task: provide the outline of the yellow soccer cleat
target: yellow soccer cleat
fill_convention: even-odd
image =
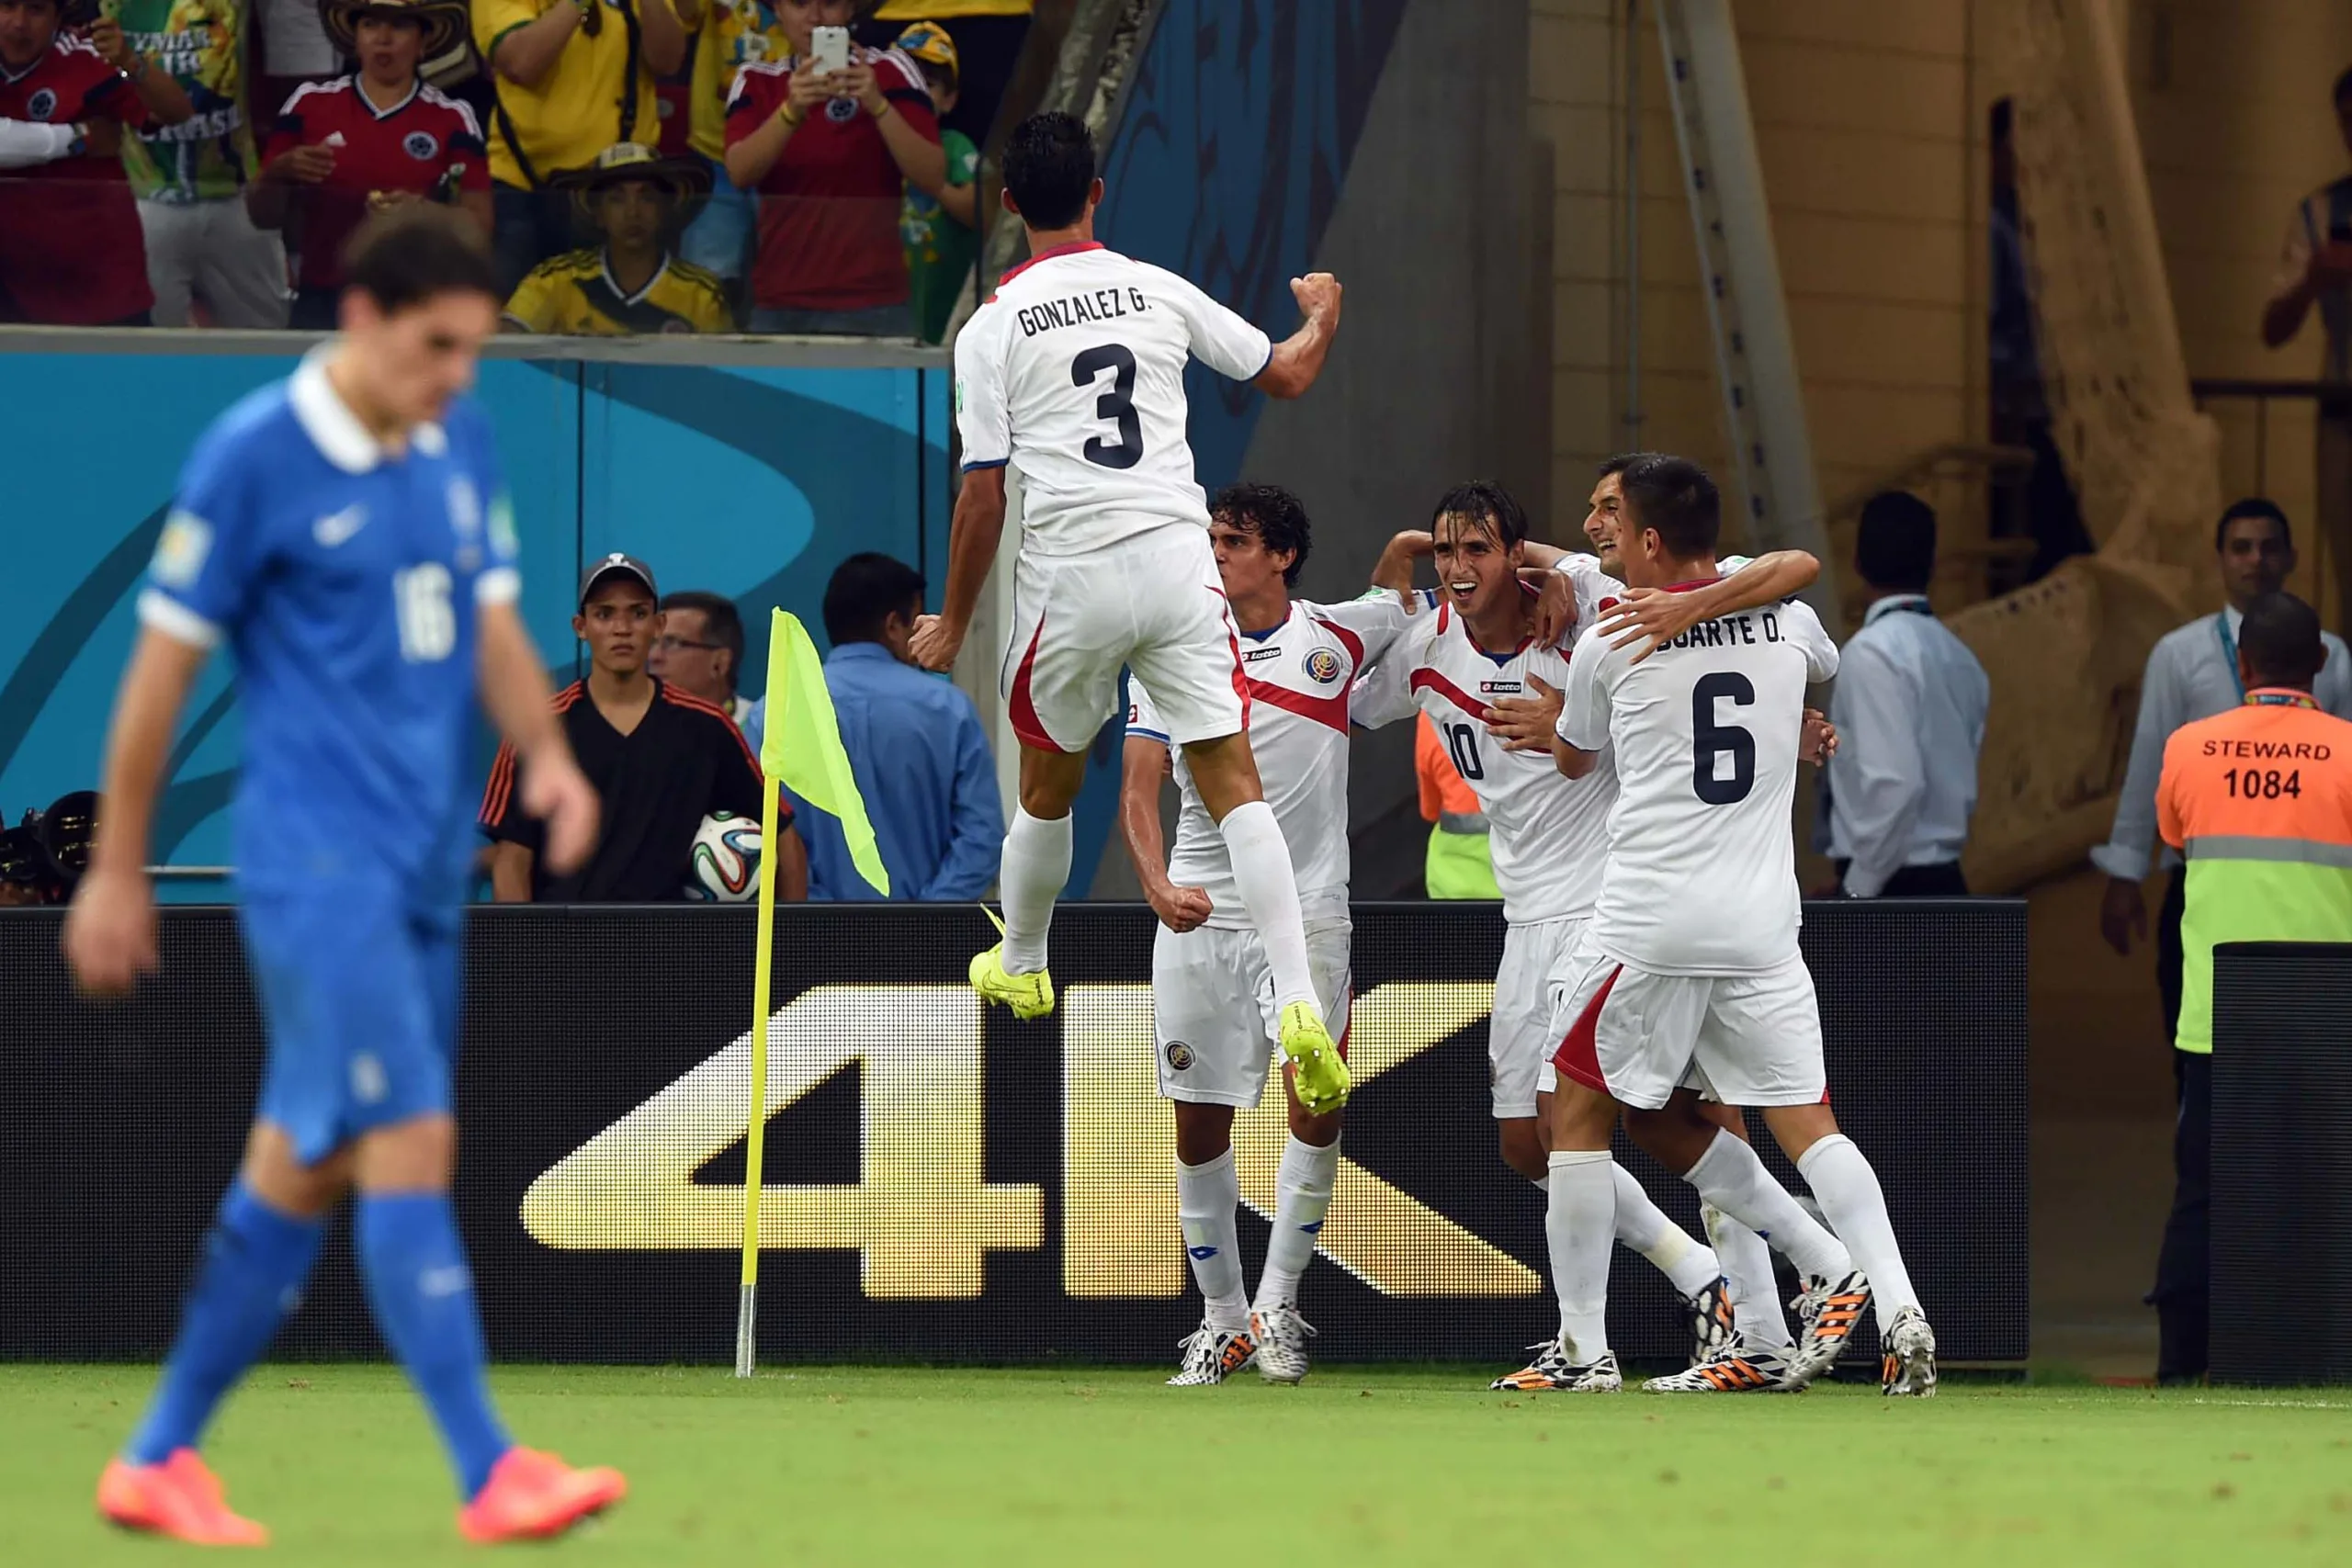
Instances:
[[[1006,1005],[1019,1020],[1031,1021],[1048,1016],[1057,1005],[1051,976],[1046,971],[1014,975],[1004,970],[1001,942],[971,959],[967,977],[984,1001]]]
[[[1280,1024],[1280,1047],[1295,1070],[1294,1084],[1299,1101],[1310,1114],[1322,1115],[1341,1109],[1347,1103],[1352,1079],[1316,1007],[1304,1001],[1287,1004],[1282,1011]]]

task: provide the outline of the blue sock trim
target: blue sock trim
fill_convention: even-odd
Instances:
[[[485,1484],[493,1467],[512,1445],[489,1400],[484,1373],[486,1350],[469,1270],[447,1193],[362,1194],[356,1206],[355,1228],[363,1278],[376,1323],[430,1408],[445,1440],[464,1496],[469,1499]]]
[[[293,1217],[267,1205],[240,1180],[231,1187],[202,1245],[187,1293],[173,1350],[142,1421],[124,1451],[134,1464],[158,1463],[182,1447],[195,1447],[221,1399],[247,1368],[265,1351],[281,1322],[295,1307],[319,1251],[323,1227],[321,1220]]]

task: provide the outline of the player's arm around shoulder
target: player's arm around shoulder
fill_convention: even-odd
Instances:
[[[1593,772],[1609,739],[1611,695],[1616,674],[1637,658],[1611,645],[1603,628],[1594,625],[1578,638],[1570,654],[1566,685],[1560,694],[1561,707],[1552,738],[1552,753],[1558,772],[1569,779],[1581,779]]]

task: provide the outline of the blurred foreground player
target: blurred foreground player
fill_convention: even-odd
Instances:
[[[1146,684],[1131,683],[1120,819],[1127,848],[1161,929],[1154,932],[1152,985],[1159,1092],[1174,1104],[1179,1220],[1205,1311],[1171,1385],[1214,1384],[1255,1361],[1266,1381],[1295,1383],[1306,1374],[1308,1325],[1298,1312],[1297,1292],[1333,1197],[1342,1112],[1310,1112],[1285,1072],[1289,1125],[1264,1270],[1254,1304],[1244,1295],[1237,1223],[1239,1191],[1230,1134],[1235,1111],[1259,1105],[1280,1030],[1266,950],[1237,894],[1229,849],[1210,817],[1188,762],[1173,758],[1168,729]],[[1397,596],[1382,591],[1331,606],[1290,598],[1311,544],[1307,514],[1296,496],[1272,486],[1236,485],[1219,492],[1211,509],[1210,542],[1239,634],[1253,708],[1251,746],[1295,871],[1317,1004],[1344,1043],[1351,999],[1349,822],[1350,695],[1355,674],[1381,657],[1408,624]],[[1159,812],[1160,784],[1173,768],[1182,800],[1173,860],[1165,853]]]
[[[466,770],[474,694],[524,757],[524,805],[547,820],[549,860],[577,865],[594,841],[599,807],[556,724],[544,671],[519,618],[512,516],[485,416],[463,395],[498,318],[494,269],[477,224],[447,209],[418,204],[369,222],[350,251],[340,339],[312,353],[290,378],[252,393],[216,422],[194,447],[138,605],[143,628],[117,701],[97,850],[65,924],[65,957],[85,992],[119,996],[158,964],[153,895],[142,872],[159,784],[181,705],[208,653],[225,641],[235,651],[247,743],[235,811],[242,926],[271,1040],[268,1065],[243,1165],[205,1240],[163,1380],[139,1428],[99,1481],[98,1507],[115,1524],[205,1544],[263,1544],[266,1529],[234,1514],[196,1450],[210,1415],[300,1298],[330,1207],[355,1188],[354,1239],[374,1319],[435,1417],[461,1484],[460,1532],[477,1542],[550,1536],[625,1495],[617,1472],[577,1469],[512,1443],[489,1404],[479,1314],[449,1194],[456,1149],[450,1084],[459,993],[460,898],[471,852]]]
[[[1825,1104],[1825,1068],[1815,991],[1798,949],[1799,904],[1788,829],[1807,683],[1835,674],[1838,651],[1808,607],[1795,600],[1706,620],[1656,649],[1622,648],[1597,626],[1577,644],[1553,748],[1561,773],[1580,779],[1611,760],[1620,781],[1601,886],[1591,921],[1565,965],[1560,1015],[1570,1021],[1554,1060],[1563,1082],[1551,1108],[1548,1235],[1563,1302],[1563,1351],[1572,1367],[1614,1369],[1604,1319],[1616,1194],[1609,1139],[1622,1105],[1629,1133],[1718,1208],[1768,1235],[1775,1220],[1756,1200],[1766,1172],[1747,1145],[1701,1117],[1680,1089],[1690,1077],[1725,1104],[1758,1107],[1871,1287],[1885,1349],[1884,1393],[1927,1396],[1935,1391],[1935,1341],[1907,1277],[1876,1177]],[[1630,586],[1690,592],[1714,581],[1721,509],[1714,485],[1695,464],[1655,455],[1624,470],[1619,551]],[[1650,1383],[1662,1392],[1713,1383],[1702,1371]]]
[[[1019,806],[1007,835],[1000,871],[1005,940],[973,960],[969,976],[982,997],[1035,1019],[1054,1007],[1046,945],[1054,903],[1070,873],[1073,805],[1084,779],[1089,744],[1114,711],[1122,664],[1145,683],[1229,853],[1238,900],[1265,945],[1284,1053],[1296,1066],[1300,1100],[1317,1113],[1345,1103],[1348,1075],[1319,1013],[1289,850],[1262,790],[1246,731],[1249,702],[1238,647],[1206,532],[1209,518],[1188,443],[1183,375],[1191,358],[1281,399],[1301,396],[1318,377],[1340,321],[1340,288],[1327,273],[1292,281],[1306,322],[1282,345],[1178,276],[1104,249],[1092,236],[1102,192],[1092,134],[1072,115],[1047,112],[1017,126],[1003,154],[1004,206],[1025,224],[1031,259],[1012,271],[957,337],[956,400],[965,456],[942,613],[920,623],[911,649],[918,663],[943,672],[954,664],[997,552],[1006,513],[1006,465],[1018,467],[1025,486],[1007,709],[1021,745]]]

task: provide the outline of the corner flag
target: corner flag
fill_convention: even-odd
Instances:
[[[780,784],[840,821],[856,870],[876,891],[888,896],[890,884],[839,731],[837,718],[814,644],[797,617],[776,608],[772,613],[762,753],[763,860],[776,839]],[[755,1307],[760,1235],[774,935],[775,878],[764,864],[758,892],[754,998],[736,1373],[750,1377],[755,1366]]]

